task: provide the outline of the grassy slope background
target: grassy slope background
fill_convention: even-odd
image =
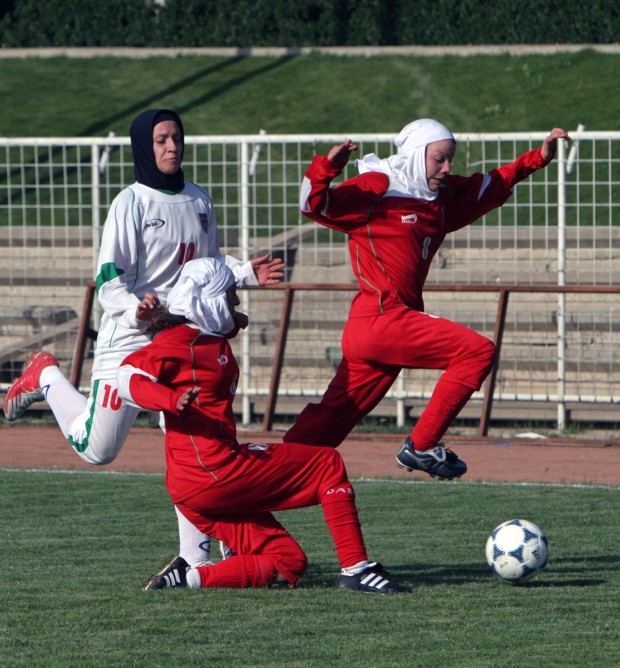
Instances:
[[[255,57],[193,57],[131,59],[103,57],[82,59],[64,58],[0,59],[0,136],[101,136],[111,131],[127,136],[130,122],[143,109],[169,105],[183,115],[187,134],[222,134],[255,133],[262,129],[270,133],[341,133],[346,136],[367,132],[395,132],[416,117],[436,117],[457,132],[545,131],[558,124],[572,131],[582,122],[590,130],[617,130],[620,97],[617,75],[620,56],[585,51],[545,56],[449,56],[439,57],[383,56],[359,57],[316,54],[277,58]]]

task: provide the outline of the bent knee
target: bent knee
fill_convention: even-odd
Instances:
[[[119,440],[114,440],[110,438],[102,439],[93,434],[84,434],[78,431],[69,435],[68,440],[70,444],[78,455],[86,462],[93,465],[105,465],[114,461],[117,457],[122,447],[123,442]]]
[[[79,456],[85,461],[90,464],[95,465],[104,465],[108,464],[112,462],[116,459],[117,453],[111,454],[101,454],[94,452],[92,452],[87,449],[82,452],[78,452]]]
[[[480,357],[486,360],[488,365],[492,366],[495,361],[497,353],[497,348],[494,342],[489,339],[483,337],[483,343],[480,349]]]

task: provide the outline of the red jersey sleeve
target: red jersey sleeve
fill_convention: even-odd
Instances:
[[[491,171],[490,173],[502,179],[506,188],[510,189],[515,185],[539,169],[546,167],[550,162],[543,159],[541,149],[538,148],[525,153],[517,158],[514,162],[499,167]]]
[[[133,402],[145,409],[157,411],[166,411],[178,416],[179,412],[176,407],[177,402],[183,391],[179,390],[174,391],[163,385],[140,373],[133,373],[129,380],[129,389]]]
[[[541,149],[535,149],[520,156],[513,162],[491,170],[486,174],[478,173],[467,177],[451,176],[447,179],[446,186],[449,192],[446,208],[446,232],[451,232],[462,228],[472,223],[490,211],[503,205],[512,193],[512,188],[518,183],[539,169],[546,167],[549,161],[542,159]]]
[[[335,168],[326,156],[317,156],[313,160],[304,177],[300,195],[300,210],[308,217],[330,228],[345,232],[349,229],[367,223],[369,211],[375,203],[383,197],[389,185],[389,180],[386,174],[374,172],[365,173],[348,180],[335,187],[331,187],[332,180],[341,173],[341,169]]]
[[[180,389],[172,389],[158,382],[162,371],[162,359],[154,353],[155,349],[152,345],[146,347],[129,355],[118,369],[117,376],[119,393],[123,399],[129,400],[138,406],[147,410],[167,411],[178,416],[179,412],[176,407],[178,399],[184,390]]]

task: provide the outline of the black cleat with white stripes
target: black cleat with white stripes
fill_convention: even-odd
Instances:
[[[158,574],[148,579],[143,585],[144,590],[175,588],[187,587],[187,583],[186,574],[190,567],[188,563],[181,557],[177,556],[166,564]]]
[[[357,574],[353,575],[341,574],[336,584],[337,588],[383,594],[410,593],[412,589],[397,584],[392,580],[390,576],[378,562],[372,562],[364,570]]]

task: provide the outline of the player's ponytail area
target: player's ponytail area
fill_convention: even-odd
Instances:
[[[140,582],[178,548],[175,522],[163,480],[163,438],[157,429],[135,429],[116,462],[102,467],[89,466],[77,458],[55,428],[1,427],[0,486],[2,496],[0,556],[3,564],[1,665],[195,665],[214,662],[220,665],[493,666],[538,661],[550,666],[613,666],[617,660],[617,602],[620,597],[620,547],[616,525],[620,503],[620,450],[617,443],[546,443],[446,441],[468,464],[468,473],[460,481],[440,482],[397,468],[394,458],[401,440],[392,434],[378,439],[355,434],[340,447],[354,485],[369,553],[414,593],[385,597],[335,589],[339,566],[319,506],[277,514],[308,554],[309,568],[296,589],[140,591]],[[548,564],[533,580],[514,586],[489,573],[484,546],[491,530],[511,518],[526,518],[543,529],[551,545]],[[279,435],[248,433],[246,441],[277,441]]]

